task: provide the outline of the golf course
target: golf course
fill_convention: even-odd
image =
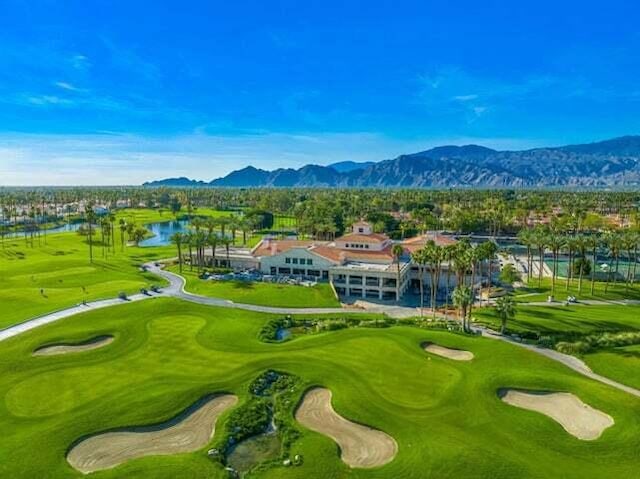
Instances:
[[[87,238],[74,233],[58,233],[33,246],[19,238],[4,239],[0,255],[0,328],[20,327],[21,323],[87,302],[86,311],[7,336],[0,344],[0,383],[4,400],[0,404],[0,477],[8,477],[248,477],[280,478],[386,477],[604,478],[634,475],[640,468],[640,397],[581,375],[559,362],[511,343],[478,336],[418,318],[393,319],[381,312],[339,310],[340,305],[327,283],[309,287],[273,283],[203,280],[191,266],[175,264],[175,246],[93,245],[91,263]],[[601,334],[633,334],[640,329],[640,305],[614,303],[549,306],[527,303],[520,297],[517,312],[507,325],[511,335],[569,341]],[[638,389],[638,345],[620,345],[576,354],[597,374]],[[482,307],[473,311],[474,325],[496,332],[501,326],[495,307]],[[135,221],[155,221],[158,213],[140,211]],[[295,317],[263,311],[289,310]],[[92,311],[97,300],[113,301]],[[153,263],[166,260],[165,274]],[[161,292],[139,295],[153,286]]]
[[[289,446],[288,457],[301,456],[300,465],[283,466],[281,457],[272,458],[253,472],[258,477],[555,477],[559,470],[567,478],[633,476],[640,466],[640,458],[634,453],[640,446],[640,399],[577,375],[558,363],[501,342],[409,326],[378,328],[363,326],[340,330],[298,335],[283,343],[263,343],[259,338],[260,329],[274,316],[229,309],[207,307],[172,299],[160,298],[81,314],[4,341],[0,352],[1,384],[5,393],[0,412],[2,430],[0,474],[4,477],[81,477],[66,458],[77,441],[105,432],[156,424],[172,419],[203,397],[213,394],[236,395],[239,406],[250,400],[249,383],[269,369],[300,378],[285,421],[297,434]],[[348,420],[385,433],[397,444],[397,453],[384,466],[354,469],[343,461],[335,441],[300,424],[292,415],[305,390],[316,386],[330,390],[334,411]],[[592,442],[578,439],[549,417],[504,403],[497,394],[500,389],[570,392],[589,406],[611,417],[614,423]],[[96,477],[229,477],[221,464],[207,457],[207,445],[194,451],[141,457],[91,474]],[[33,352],[45,344],[74,343],[111,335],[115,340],[97,349],[50,356],[33,356]],[[474,353],[471,361],[456,361],[422,350],[423,342]],[[235,406],[231,406],[219,415],[210,444],[215,444]]]

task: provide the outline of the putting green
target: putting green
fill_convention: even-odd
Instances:
[[[500,342],[411,327],[349,329],[297,337],[282,344],[262,343],[257,334],[271,316],[237,310],[206,307],[172,299],[158,299],[86,313],[31,331],[2,343],[0,354],[0,390],[4,391],[4,401],[0,402],[0,477],[83,477],[64,460],[69,447],[85,436],[117,428],[157,424],[172,418],[212,390],[238,395],[240,404],[248,399],[247,385],[266,369],[276,369],[300,376],[307,386],[320,386],[331,390],[335,413],[386,433],[398,443],[397,456],[385,466],[372,469],[351,469],[341,459],[334,440],[298,425],[301,436],[291,446],[291,455],[299,454],[304,458],[302,466],[276,466],[259,472],[258,477],[326,478],[331,477],[404,477],[580,478],[633,477],[640,468],[640,399],[580,376],[561,365],[523,349]],[[495,392],[501,387],[572,392],[589,405],[610,415],[616,422],[595,441],[581,441],[567,434],[557,422],[543,415],[506,405]],[[207,446],[196,452],[136,459],[94,475],[101,478],[128,477],[228,477],[222,467],[206,456]],[[99,335],[112,335],[117,339],[107,348],[45,358],[30,355],[39,345],[74,341]],[[473,362],[433,360],[419,347],[425,341],[474,353]],[[222,430],[228,415],[222,416],[216,429]]]

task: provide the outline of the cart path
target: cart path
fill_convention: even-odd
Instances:
[[[282,314],[365,313],[384,313],[396,317],[418,316],[418,310],[413,308],[379,305],[366,310],[356,310],[348,308],[293,308],[271,307],[240,303],[218,298],[201,296],[184,291],[186,281],[182,276],[165,270],[154,263],[146,263],[147,270],[167,280],[170,284],[157,293],[131,295],[125,300],[118,298],[89,302],[44,315],[7,328],[0,331],[0,342],[41,326],[89,311],[160,297],[173,297],[199,304],[227,308],[233,308],[263,313]],[[640,397],[640,390],[622,384],[593,372],[583,361],[575,357],[552,350],[518,342],[510,338],[481,327],[474,327],[475,331],[484,337],[503,341],[526,349],[560,363],[582,375],[638,397]],[[618,304],[638,304],[634,302],[612,302]],[[555,303],[541,303],[540,305],[552,305]],[[587,304],[601,304],[595,301]],[[612,304],[603,300],[602,304]]]
[[[504,336],[482,327],[474,327],[473,330],[484,337],[503,341],[526,349],[558,362],[588,378],[595,380],[635,396],[640,397],[640,390],[615,381],[592,371],[586,363],[577,357],[561,353],[555,350],[544,348],[529,344],[518,342],[507,336]]]
[[[218,307],[239,309],[262,313],[298,315],[307,314],[357,313],[383,313],[397,318],[417,316],[419,312],[414,308],[395,306],[378,305],[363,309],[343,307],[329,308],[299,308],[273,307],[233,302],[222,298],[208,297],[187,292],[184,288],[186,281],[182,276],[165,270],[153,263],[147,263],[145,266],[147,270],[167,280],[169,284],[156,293],[130,295],[126,300],[115,298],[88,302],[43,315],[0,330],[0,342],[38,327],[89,311],[160,297],[172,297],[199,304]]]

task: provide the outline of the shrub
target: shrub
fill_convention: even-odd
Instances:
[[[556,350],[562,353],[567,354],[583,354],[587,353],[591,350],[591,346],[587,342],[581,341],[571,343],[569,342],[560,342],[556,344]]]
[[[122,300],[127,300],[128,298],[127,293],[122,291],[118,293],[118,298]]]
[[[592,267],[591,262],[589,259],[582,257],[577,257],[573,263],[572,268],[572,272],[575,277],[579,277],[581,270],[584,277],[590,275]]]

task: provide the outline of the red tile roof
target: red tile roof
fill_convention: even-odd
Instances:
[[[373,243],[381,243],[390,239],[385,235],[375,233],[369,234],[363,234],[351,233],[340,237],[336,239],[336,241],[345,242]]]
[[[446,246],[456,244],[458,241],[451,237],[442,235],[438,233],[432,232],[412,238],[403,241],[402,244],[405,248],[407,250],[411,253],[424,247],[428,241],[433,241],[439,246]]]

